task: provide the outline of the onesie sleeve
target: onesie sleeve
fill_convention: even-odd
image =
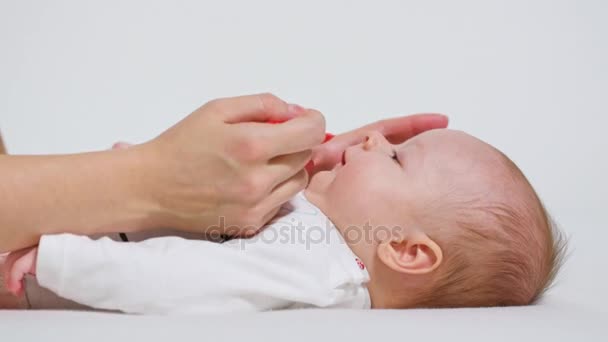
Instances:
[[[177,237],[160,237],[138,242],[117,242],[106,237],[97,240],[70,234],[44,235],[40,241],[36,271],[39,284],[63,297],[98,309],[119,310],[127,313],[146,314],[179,314],[259,311],[284,308],[295,302],[311,303],[316,306],[329,306],[326,280],[328,275],[317,269],[317,276],[310,276],[310,272],[305,271],[325,262],[327,256],[295,252],[281,244],[263,243],[242,243],[237,240],[230,243],[220,244],[202,240],[188,240]]]

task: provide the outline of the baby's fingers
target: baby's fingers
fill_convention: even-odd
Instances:
[[[37,253],[37,248],[30,248],[13,253],[11,253],[7,259],[5,266],[7,268],[7,272],[5,275],[6,287],[9,292],[16,296],[22,296],[24,291],[24,279],[27,274],[35,274],[35,268]]]
[[[19,290],[22,288],[22,283],[16,284],[15,279],[15,266],[18,259],[28,251],[26,250],[20,250],[9,254],[4,263],[3,268],[4,287],[12,294],[18,296],[23,292]]]

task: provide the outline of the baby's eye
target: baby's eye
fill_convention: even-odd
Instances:
[[[398,157],[396,152],[394,152],[392,156],[392,158],[396,163],[400,164]]]

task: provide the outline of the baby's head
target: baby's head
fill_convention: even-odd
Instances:
[[[331,171],[321,172],[312,177],[306,195],[324,211],[340,231],[351,248],[366,264],[371,276],[369,287],[373,307],[392,308],[526,305],[535,301],[551,283],[560,265],[565,243],[554,226],[533,188],[515,164],[495,148],[463,132],[444,129],[429,131],[398,145],[391,144],[379,133],[371,131],[366,142],[348,149],[345,153],[343,163]]]

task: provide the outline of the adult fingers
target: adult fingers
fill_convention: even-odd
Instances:
[[[308,175],[305,170],[301,170],[289,179],[276,186],[268,197],[260,203],[261,208],[269,211],[273,208],[279,207],[291,199],[299,192],[305,189],[305,188],[308,183]]]
[[[278,185],[291,178],[303,169],[311,158],[312,150],[305,150],[300,152],[278,156],[270,160],[268,164],[264,168],[264,173],[271,177],[271,184],[273,189]]]
[[[337,135],[332,139],[314,148],[313,149],[313,154],[312,159],[313,165],[312,174],[313,174],[320,170],[331,169],[335,164],[340,162],[344,152],[348,147],[359,144],[365,141],[366,135],[370,131],[358,129],[349,132]]]
[[[399,144],[416,135],[428,130],[447,127],[448,123],[448,117],[441,114],[416,114],[411,115],[382,120],[372,123],[351,131],[337,135],[332,139],[314,149],[313,154],[313,161],[315,165],[315,171],[319,168],[323,169],[334,165],[341,160],[344,150],[349,147],[364,142],[369,132],[374,131],[378,131],[384,135],[388,141],[394,144]]]
[[[376,130],[383,134],[392,144],[399,144],[421,133],[432,129],[445,128],[447,127],[449,120],[447,116],[440,114],[428,113],[424,113],[381,120],[375,123],[371,124],[371,130]]]
[[[221,98],[213,100],[204,105],[203,108],[208,110],[213,113],[219,115],[226,123],[251,122],[282,121],[290,119],[305,112],[305,109],[299,106],[289,104],[274,95],[267,93],[250,95],[227,98]]]
[[[252,195],[251,201],[255,202],[259,202],[264,198],[261,196],[267,196],[280,184],[291,178],[295,175],[302,171],[310,159],[312,153],[309,149],[300,152],[276,157],[264,164],[259,165],[255,165],[245,170],[244,178],[246,186],[245,190],[241,187],[237,187],[224,191],[231,196],[242,196],[243,191],[244,192]]]
[[[325,135],[325,119],[319,111],[308,109],[305,113],[279,124],[257,123],[252,122],[240,124],[241,135],[248,137],[256,143],[258,151],[263,151],[263,157],[269,159],[277,156],[289,154],[310,149],[322,143]]]
[[[280,209],[281,206],[295,196],[296,194],[304,189],[308,183],[308,176],[306,170],[302,170],[287,180],[275,187],[269,196],[268,196],[253,209],[256,213],[260,213],[259,217],[261,217],[258,225],[254,227],[252,226],[240,233],[240,236],[245,237],[255,235],[259,230],[262,227],[276,215]]]

